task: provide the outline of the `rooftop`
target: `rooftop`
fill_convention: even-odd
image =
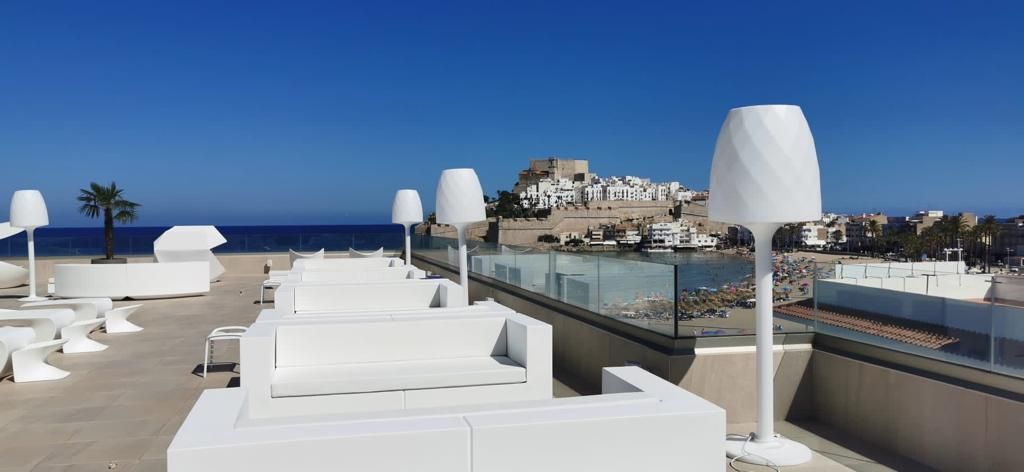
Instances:
[[[258,287],[264,276],[256,271],[238,270],[228,261],[229,271],[207,296],[143,301],[145,307],[131,319],[146,330],[130,334],[93,333],[92,338],[110,346],[106,351],[84,354],[53,354],[50,362],[72,373],[60,381],[15,384],[9,379],[0,380],[0,457],[4,457],[2,471],[112,470],[137,472],[166,470],[165,453],[168,444],[203,389],[238,385],[237,343],[221,342],[215,346],[215,361],[228,363],[212,369],[206,380],[199,375],[205,336],[215,327],[229,325],[249,325],[260,311]],[[813,463],[789,469],[830,471],[929,470],[921,465],[867,445],[851,436],[814,422],[779,423],[777,430],[812,447],[816,453]],[[0,290],[0,308],[16,308],[24,288]],[[556,378],[554,396],[572,396],[578,394]],[[752,424],[729,424],[729,431],[739,433],[752,430]],[[743,463],[740,470],[770,470]],[[135,303],[122,300],[115,307]]]

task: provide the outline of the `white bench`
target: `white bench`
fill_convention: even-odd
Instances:
[[[207,472],[229,470],[264,472],[287,470],[321,471],[338,470],[388,472],[408,471],[427,472],[622,472],[725,471],[725,410],[637,367],[604,368],[603,394],[594,396],[339,415],[319,414],[301,417],[257,419],[244,417],[246,393],[243,389],[210,389],[203,392],[167,450],[168,472]]]
[[[516,312],[492,300],[476,301],[473,305],[450,307],[441,307],[417,309],[404,309],[357,312],[325,312],[314,315],[295,316],[294,314],[287,314],[275,309],[267,309],[261,310],[254,323],[300,323],[321,322],[329,320],[346,320],[351,321],[380,319],[393,320],[416,319],[445,318],[461,316],[503,316]]]
[[[54,266],[54,295],[63,298],[110,298],[116,300],[127,298],[139,299],[190,296],[208,293],[210,289],[210,266],[208,262],[161,262],[156,263],[102,264],[58,264]]]
[[[330,320],[300,323],[254,323],[241,339],[241,385],[249,391],[249,416],[260,417],[425,407],[471,403],[548,398],[552,395],[551,326],[513,311],[503,315],[491,315],[393,319]]]
[[[462,295],[462,287],[446,279],[418,279],[360,283],[312,282],[284,282],[276,289],[274,304],[275,309],[284,314],[305,315],[315,315],[327,313],[387,311],[388,310],[408,310],[443,307],[465,306],[465,299]]]

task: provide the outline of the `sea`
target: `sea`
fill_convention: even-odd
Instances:
[[[390,251],[403,249],[403,228],[399,225],[300,225],[278,226],[216,226],[228,242],[213,249],[214,253],[247,253],[299,251],[316,251],[322,248],[328,251],[344,251],[350,248],[361,250],[375,250],[382,247]],[[750,260],[738,256],[706,251],[690,251],[670,253],[652,253],[630,252],[602,253],[600,257],[612,257],[677,266],[678,287],[694,289],[701,287],[717,287],[741,281],[752,274],[753,266]],[[43,257],[98,256],[104,254],[103,227],[68,228],[42,227],[35,231],[36,256]],[[114,251],[117,256],[144,256],[153,254],[153,243],[169,226],[115,226]],[[22,233],[0,241],[0,257],[27,257],[26,235]]]

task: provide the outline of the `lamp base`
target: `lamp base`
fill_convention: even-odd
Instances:
[[[726,439],[726,453],[728,457],[742,462],[759,465],[773,465],[778,467],[791,466],[807,463],[812,459],[812,452],[808,447],[800,443],[778,436],[766,441],[756,441],[747,437],[731,436]]]
[[[48,300],[48,297],[32,296],[22,298],[18,299],[18,301],[27,302],[31,302]]]

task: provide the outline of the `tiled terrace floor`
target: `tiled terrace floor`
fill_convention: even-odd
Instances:
[[[68,355],[57,353],[50,357],[53,364],[71,372],[70,376],[60,381],[16,384],[9,379],[0,380],[0,472],[49,471],[116,471],[144,472],[165,470],[165,449],[201,391],[237,383],[236,373],[220,368],[205,379],[193,373],[202,362],[204,337],[216,326],[251,324],[259,312],[257,285],[263,276],[231,275],[213,285],[210,295],[190,298],[142,301],[146,305],[130,319],[146,329],[138,333],[111,335],[95,332],[93,338],[110,346],[104,352]],[[834,444],[804,429],[788,424],[779,424],[781,433],[802,440],[820,452],[813,463],[793,470],[856,471],[913,470],[907,462],[859,447],[858,452]],[[17,308],[26,288],[0,290],[0,308]],[[237,344],[223,341],[216,347],[216,360],[237,361]],[[576,395],[573,391],[556,381],[555,396]],[[730,432],[746,432],[752,425],[730,425]],[[742,464],[741,470],[766,470]],[[114,306],[124,306],[135,302],[116,302]]]

